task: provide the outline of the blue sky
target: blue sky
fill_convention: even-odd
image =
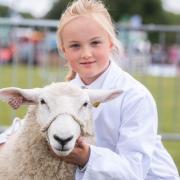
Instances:
[[[53,1],[56,1],[54,0],[20,0],[0,0],[0,4],[5,4],[16,9],[20,11],[26,11],[32,13],[34,16],[39,17],[40,17],[46,14],[46,13],[52,6]],[[179,13],[180,15],[180,0],[162,0],[164,9],[170,11],[170,12]]]

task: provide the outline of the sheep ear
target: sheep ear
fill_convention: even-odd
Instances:
[[[99,104],[102,103],[110,101],[117,97],[121,94],[122,94],[123,91],[118,89],[106,90],[95,90],[85,89],[85,91],[87,91],[90,98],[90,100],[94,107],[98,107]]]
[[[40,92],[40,90],[39,88],[31,89],[23,89],[12,87],[8,87],[10,88],[6,88],[0,89],[0,100],[7,102],[13,109],[17,109],[23,104],[36,104],[37,102],[38,97]]]

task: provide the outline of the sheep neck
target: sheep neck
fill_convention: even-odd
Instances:
[[[11,170],[9,171],[15,172],[20,175],[23,171],[23,174],[28,174],[33,176],[34,172],[38,178],[40,180],[44,178],[42,178],[42,174],[43,174],[45,179],[58,179],[56,178],[49,178],[55,176],[52,174],[57,174],[60,178],[60,174],[62,177],[62,174],[67,172],[72,175],[73,174],[75,170],[75,166],[74,165],[70,165],[66,163],[61,161],[60,159],[56,157],[56,159],[54,156],[47,145],[45,138],[40,130],[40,126],[37,122],[36,116],[37,114],[37,106],[34,106],[29,108],[28,112],[25,117],[23,125],[17,132],[12,140],[7,142],[7,149],[9,145],[10,146],[12,157],[10,158],[8,157],[8,153],[6,159],[9,158],[10,164],[13,166],[4,168]],[[37,175],[36,169],[39,169],[38,173],[40,173]],[[6,151],[6,147],[2,150]],[[23,167],[20,165],[24,163]],[[64,172],[64,169],[66,169],[66,171]],[[15,164],[15,166],[12,165]],[[13,169],[10,168],[13,167]],[[13,170],[16,169],[15,171]]]

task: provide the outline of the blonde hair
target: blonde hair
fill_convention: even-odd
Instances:
[[[67,7],[65,11],[62,15],[59,22],[57,31],[58,49],[61,54],[62,52],[62,48],[63,44],[62,40],[61,33],[66,24],[72,20],[80,16],[90,16],[100,24],[108,34],[111,42],[113,43],[112,57],[118,55],[120,55],[122,51],[121,52],[122,49],[118,40],[116,36],[115,30],[109,13],[103,3],[99,0],[78,0],[74,1]],[[67,77],[65,78],[68,80],[73,80],[76,74],[70,67],[70,71]]]

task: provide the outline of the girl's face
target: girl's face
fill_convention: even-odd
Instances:
[[[109,64],[109,56],[112,48],[112,44],[106,31],[93,19],[89,17],[82,16],[73,20],[66,24],[61,33],[62,41],[62,49],[64,53],[65,57],[70,65],[74,71],[78,73],[82,80],[85,84],[89,84],[91,83],[99,77],[101,73],[105,71]]]

